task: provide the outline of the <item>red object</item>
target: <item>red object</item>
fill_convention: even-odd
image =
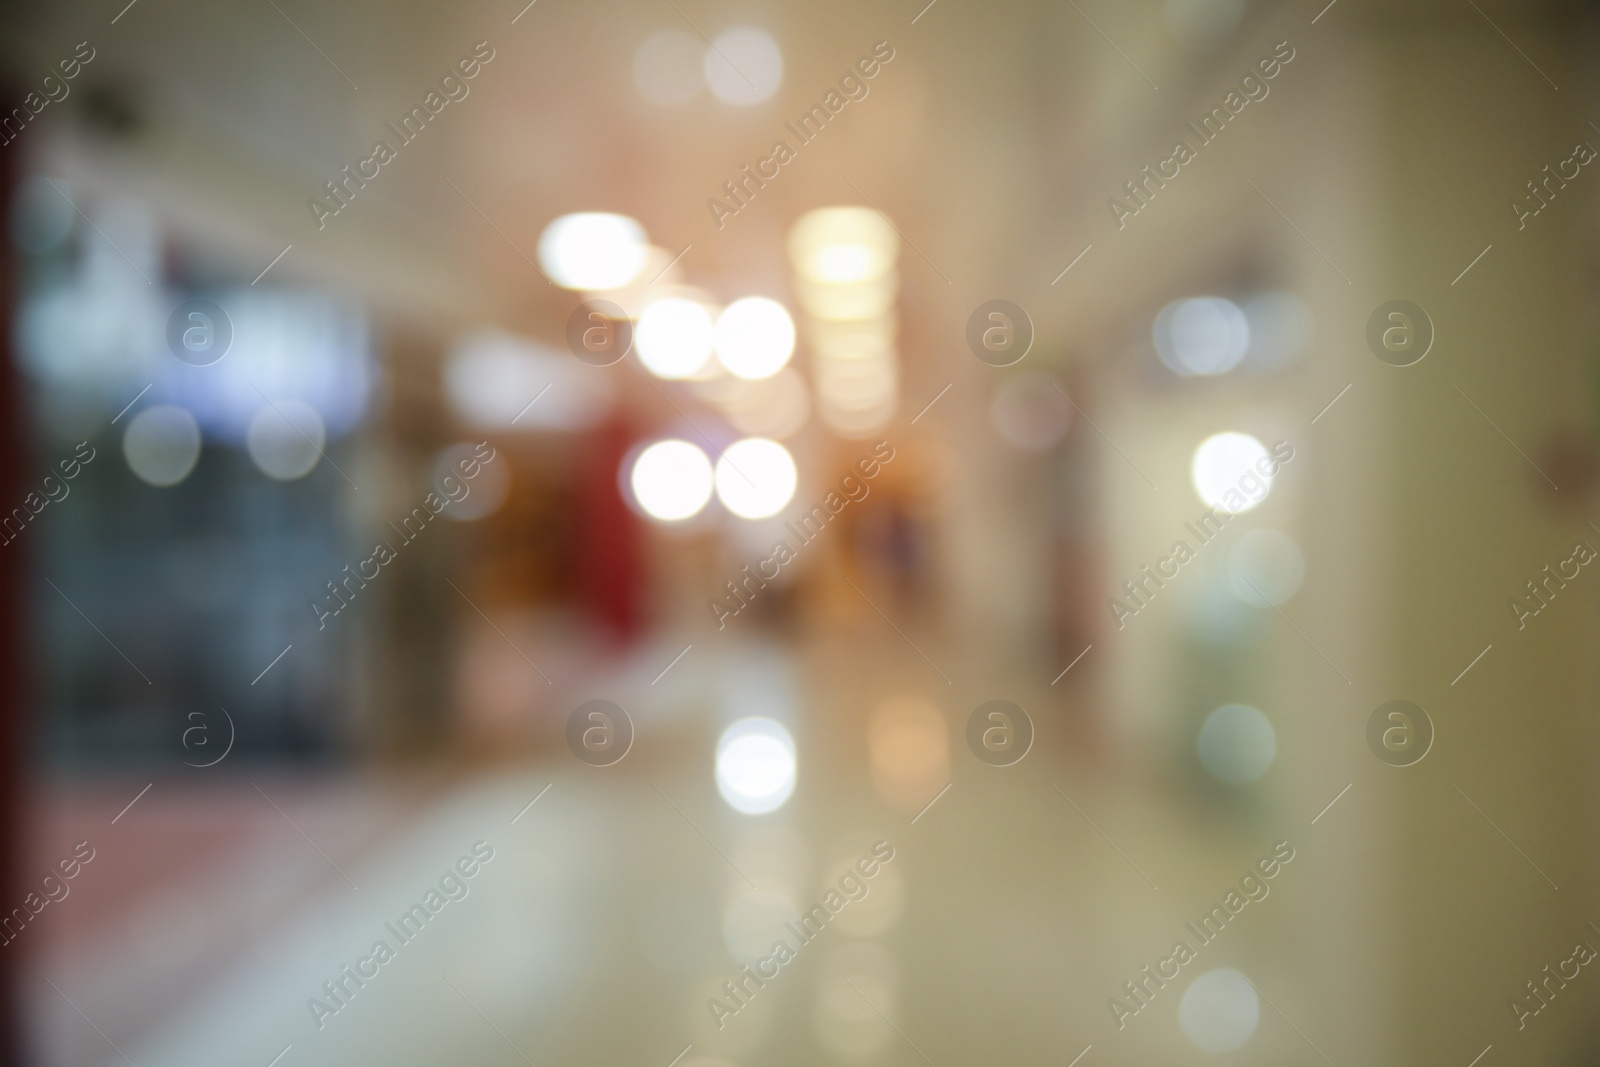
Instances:
[[[634,443],[634,435],[621,415],[614,415],[594,431],[590,444],[579,451],[585,459],[576,472],[575,592],[580,606],[620,644],[633,641],[643,628],[646,581],[642,522],[622,497],[619,471]]]

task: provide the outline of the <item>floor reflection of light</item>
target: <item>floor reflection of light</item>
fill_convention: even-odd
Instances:
[[[710,461],[698,447],[686,441],[670,439],[652,444],[639,454],[632,468],[629,480],[634,499],[651,518],[666,522],[679,521],[691,517],[703,509],[712,494],[713,476]]]
[[[651,103],[662,106],[681,105],[693,99],[705,84],[703,69],[705,46],[700,39],[687,32],[678,30],[664,30],[651,35],[641,43],[635,53],[633,68],[634,81],[642,96]]]
[[[797,483],[797,470],[788,450],[776,442],[760,438],[747,438],[729,445],[717,462],[715,476],[717,497],[729,511],[742,518],[757,519],[769,517],[777,513],[793,499]]]
[[[771,36],[763,31],[751,28],[738,28],[720,34],[704,57],[704,75],[712,93],[722,102],[742,106],[757,104],[771,97],[781,84],[784,68],[782,52]]]
[[[640,358],[647,370],[657,377],[672,380],[687,378],[699,371],[710,359],[713,350],[714,328],[711,314],[701,304],[679,297],[670,297],[649,303],[640,315],[635,333],[635,342]]]
[[[780,808],[792,794],[796,783],[796,750],[789,732],[774,720],[763,718],[748,718],[735,723],[724,731],[717,745],[716,778],[719,792],[730,806],[743,814],[763,814]]]
[[[754,380],[767,378],[779,372],[790,360],[795,346],[795,326],[786,308],[776,301],[763,297],[747,297],[735,301],[722,310],[715,324],[715,347],[718,358],[731,373],[740,378]]]
[[[185,409],[171,405],[157,405],[142,411],[130,421],[123,437],[123,451],[129,467],[140,479],[153,486],[168,487],[182,482],[192,470],[199,458],[201,439],[199,427],[194,417]]]
[[[1266,447],[1252,435],[1226,431],[1207,438],[1196,448],[1191,465],[1192,482],[1197,493],[1205,503],[1220,510],[1235,514],[1251,510],[1260,504],[1270,492],[1273,476],[1262,471],[1275,469]]]
[[[1256,606],[1278,606],[1287,602],[1299,588],[1304,578],[1305,566],[1304,556],[1294,539],[1276,530],[1258,529],[1246,533],[1235,545],[1229,554],[1228,567],[1231,586],[1235,595],[1244,602]]]
[[[326,430],[321,416],[312,406],[301,401],[284,399],[263,406],[251,421],[246,434],[247,450],[253,462],[264,473],[275,480],[293,480],[304,476],[317,466],[326,442]]]
[[[648,243],[642,226],[632,218],[612,213],[584,212],[560,216],[547,226],[539,240],[538,255],[542,266],[553,282],[566,288],[581,290],[603,290],[624,286],[638,276],[646,261]]]
[[[1197,753],[1204,767],[1214,777],[1229,784],[1241,785],[1256,781],[1269,770],[1276,756],[1276,738],[1274,728],[1262,712],[1246,705],[1232,704],[1217,708],[1204,721],[1197,738]]]
[[[1245,356],[1250,344],[1250,331],[1247,319],[1239,307],[1230,301],[1214,297],[1200,297],[1180,300],[1167,305],[1158,314],[1153,325],[1153,339],[1162,362],[1175,373],[1183,376],[1223,374],[1235,368]]]
[[[1203,1050],[1214,1052],[1231,1051],[1244,1045],[1255,1033],[1259,1020],[1259,1002],[1257,993],[1245,975],[1233,968],[1220,968],[1200,974],[1185,990],[1180,1002],[1178,1014],[1181,1028],[1190,1041]]]

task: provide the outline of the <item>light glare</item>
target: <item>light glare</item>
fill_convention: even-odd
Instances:
[[[651,518],[664,522],[682,521],[700,512],[711,496],[713,477],[710,461],[698,447],[686,441],[671,439],[653,443],[637,457],[630,475],[630,484],[635,500]]]

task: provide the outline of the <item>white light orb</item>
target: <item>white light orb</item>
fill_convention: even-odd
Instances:
[[[1192,484],[1203,502],[1220,511],[1235,514],[1252,510],[1265,500],[1271,489],[1273,474],[1263,472],[1275,470],[1275,466],[1265,446],[1252,435],[1235,432],[1225,432],[1208,437],[1196,448],[1191,465]]]
[[[636,51],[633,64],[633,76],[636,87],[647,101],[658,106],[675,106],[684,104],[695,98],[705,83],[703,69],[706,47],[700,39],[685,31],[665,30],[652,35],[642,42]]]
[[[716,780],[720,795],[734,809],[744,814],[764,814],[778,809],[788,800],[796,785],[796,751],[792,736],[779,722],[763,717],[754,717],[741,720],[728,727],[718,740],[716,762]]]
[[[1197,752],[1202,765],[1214,778],[1231,785],[1245,785],[1258,780],[1269,770],[1276,756],[1276,733],[1266,716],[1255,708],[1240,704],[1229,704],[1216,709],[1204,721],[1197,738]]]
[[[652,518],[664,522],[675,522],[689,518],[700,512],[709,500],[713,489],[713,473],[709,459],[701,449],[686,441],[671,439],[654,443],[639,453],[630,473],[630,486],[637,504]]]
[[[777,513],[793,499],[797,485],[797,469],[789,451],[778,442],[762,438],[747,438],[736,442],[725,450],[716,465],[715,478],[717,497],[730,512],[744,519],[767,518]]]
[[[125,459],[135,475],[148,484],[158,487],[169,487],[184,481],[196,464],[200,453],[201,435],[197,421],[188,410],[174,405],[155,405],[141,412],[129,422],[122,443]]]
[[[1156,318],[1153,328],[1153,340],[1162,362],[1175,373],[1184,376],[1206,376],[1223,374],[1235,368],[1243,359],[1250,346],[1250,327],[1244,312],[1231,301],[1213,297],[1201,297],[1176,301],[1163,308]]]
[[[298,400],[278,400],[259,409],[248,426],[246,437],[247,450],[254,464],[270,478],[283,481],[295,480],[308,474],[320,461],[326,442],[326,429],[319,412],[310,405]]]
[[[816,209],[799,218],[790,229],[787,246],[793,268],[806,280],[825,283],[858,283],[882,278],[892,270],[898,257],[899,236],[886,218],[871,207],[843,206]]]
[[[1302,584],[1305,572],[1304,556],[1297,542],[1286,534],[1270,529],[1257,529],[1246,533],[1231,550],[1228,565],[1230,585],[1235,596],[1245,603],[1258,607],[1282,605],[1290,599]]]
[[[726,306],[715,323],[715,348],[718,359],[728,371],[739,378],[756,381],[776,375],[789,361],[795,348],[796,330],[790,314],[782,304],[764,297],[746,297]]]
[[[704,56],[704,77],[714,96],[725,103],[742,106],[754,105],[771,97],[781,85],[784,68],[782,53],[774,39],[763,31],[750,28],[728,30],[717,38]]]
[[[1220,968],[1202,973],[1186,988],[1179,1005],[1179,1021],[1184,1034],[1200,1049],[1211,1052],[1228,1052],[1243,1046],[1255,1034],[1259,1021],[1259,998],[1253,986],[1242,972],[1231,968]]]
[[[635,332],[635,344],[644,367],[657,377],[674,380],[691,377],[702,369],[710,358],[713,350],[715,332],[711,313],[699,303],[680,297],[668,297],[650,303],[640,315]]]
[[[586,212],[561,216],[550,223],[541,236],[538,247],[539,261],[550,279],[564,288],[589,291],[614,289],[627,285],[640,274],[645,264],[649,245],[643,227],[633,219],[619,214]]]

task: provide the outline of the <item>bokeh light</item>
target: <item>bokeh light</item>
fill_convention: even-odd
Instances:
[[[172,405],[156,405],[143,410],[131,419],[124,434],[122,445],[126,461],[135,475],[152,486],[169,487],[182,482],[193,469],[199,457],[201,441],[200,429],[193,415],[186,409]]]
[[[320,414],[309,404],[291,399],[277,401],[262,407],[251,421],[246,436],[247,450],[253,462],[264,473],[275,480],[294,480],[304,476],[317,466],[326,443],[326,430]]]
[[[782,83],[784,64],[781,50],[773,38],[762,30],[750,28],[738,28],[720,34],[704,54],[704,77],[713,95],[725,103],[741,106],[750,106],[766,100],[774,94]]]
[[[1246,532],[1230,551],[1228,566],[1230,585],[1235,596],[1245,603],[1261,607],[1283,605],[1298,591],[1305,574],[1304,556],[1297,542],[1286,534],[1272,529],[1259,529]]]
[[[646,263],[648,243],[643,227],[631,217],[611,213],[585,212],[560,216],[547,226],[539,240],[538,255],[542,268],[557,285],[576,290],[608,290],[625,286],[638,276]]]
[[[730,512],[744,519],[761,519],[776,514],[793,499],[797,483],[797,468],[788,450],[777,442],[761,438],[747,438],[736,442],[724,450],[716,465],[715,484],[718,498]]]
[[[788,242],[788,252],[796,272],[808,280],[826,283],[854,283],[870,281],[884,277],[896,263],[899,239],[892,226],[879,212],[865,207],[848,206],[815,209],[798,219],[791,229]]]
[[[796,335],[793,320],[782,304],[765,297],[748,297],[735,301],[722,310],[715,323],[715,348],[718,359],[728,371],[739,378],[754,380],[769,378],[779,372],[789,361],[794,351]]]
[[[635,500],[651,518],[664,522],[675,522],[689,518],[700,512],[709,500],[713,489],[713,473],[709,459],[700,448],[684,440],[670,439],[657,442],[644,449],[635,460],[629,476],[629,483]]]
[[[1236,514],[1252,510],[1265,500],[1271,489],[1274,474],[1263,472],[1273,469],[1268,450],[1259,440],[1247,433],[1225,432],[1208,437],[1197,447],[1191,462],[1191,481],[1201,500],[1220,511]]]
[[[719,792],[725,801],[738,812],[751,815],[768,813],[778,809],[788,800],[796,785],[796,749],[791,735],[779,722],[763,717],[753,717],[738,721],[727,728],[718,741],[716,759],[716,780]]]
[[[1257,709],[1243,704],[1230,704],[1217,708],[1204,721],[1197,738],[1197,752],[1202,765],[1214,778],[1231,785],[1243,785],[1259,780],[1270,768],[1276,756],[1276,733],[1269,720]]]
[[[1231,968],[1219,968],[1199,974],[1184,991],[1178,1010],[1180,1027],[1191,1042],[1199,1048],[1209,1052],[1228,1052],[1243,1046],[1255,1034],[1259,1021],[1259,998],[1253,986],[1242,972]]]
[[[711,357],[714,341],[714,327],[711,313],[699,303],[680,297],[667,297],[648,304],[639,318],[634,341],[642,363],[655,376],[670,380],[687,378],[699,372]]]
[[[1167,305],[1158,313],[1153,326],[1153,341],[1163,363],[1175,373],[1184,376],[1206,376],[1223,374],[1237,367],[1250,347],[1250,327],[1244,312],[1231,301],[1214,297],[1200,297],[1176,301]]]

